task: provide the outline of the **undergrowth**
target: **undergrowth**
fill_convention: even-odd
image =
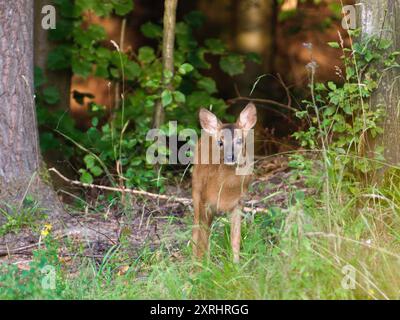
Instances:
[[[399,237],[399,219],[397,214],[400,203],[400,190],[388,188],[384,195],[378,190],[363,190],[356,199],[346,203],[332,203],[334,231],[328,232],[326,209],[299,196],[289,209],[272,208],[266,214],[246,215],[243,225],[243,241],[240,264],[232,264],[229,237],[229,223],[226,217],[219,218],[213,226],[209,258],[197,263],[193,262],[189,245],[191,217],[182,218],[187,228],[173,235],[179,243],[179,255],[171,254],[168,243],[163,241],[156,251],[144,246],[135,257],[126,260],[126,252],[120,247],[114,248],[108,252],[100,263],[90,258],[82,260],[78,256],[72,259],[80,262],[78,268],[73,274],[69,273],[66,263],[57,254],[58,241],[50,237],[36,253],[28,271],[20,271],[14,266],[3,265],[0,274],[0,297],[7,299],[43,298],[48,299],[373,299],[398,298],[400,283],[397,271],[399,267],[399,256],[397,252]],[[53,270],[57,285],[49,289],[43,288],[43,282],[49,275],[49,270]],[[346,277],[353,274],[355,278],[354,286]],[[361,198],[363,205],[358,204]]]

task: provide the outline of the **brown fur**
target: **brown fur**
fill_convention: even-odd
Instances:
[[[192,178],[192,193],[194,208],[193,249],[195,257],[201,258],[208,249],[208,244],[211,224],[215,215],[223,212],[231,214],[231,241],[235,263],[239,261],[241,212],[239,203],[241,198],[247,191],[251,179],[251,175],[236,175],[236,165],[227,165],[223,163],[223,153],[216,147],[221,129],[233,126],[236,129],[243,129],[243,125],[239,118],[235,125],[223,124],[218,121],[218,129],[215,134],[203,135],[196,146],[196,156],[197,162],[194,166]],[[201,159],[202,143],[206,143],[204,139],[209,139],[209,152],[208,154],[209,164],[202,164],[200,160]],[[215,152],[221,152],[220,156],[221,164],[212,164],[211,159],[211,151],[213,147]],[[250,104],[245,110],[250,110],[253,117],[249,120],[255,123],[256,119],[254,104]],[[204,125],[204,118],[201,126],[207,126],[208,122]]]

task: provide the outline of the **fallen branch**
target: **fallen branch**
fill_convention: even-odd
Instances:
[[[25,246],[13,249],[9,249],[3,250],[0,251],[0,257],[7,256],[14,254],[21,254],[21,252],[25,252],[27,250],[36,248],[39,244],[40,243],[36,243],[34,244]]]
[[[8,246],[6,242],[6,248],[5,250],[3,249],[0,250],[0,257],[7,256],[9,256],[17,254],[24,254],[28,252],[32,252],[33,249],[37,248],[39,249],[42,242],[41,243],[41,239],[39,239],[39,242],[33,244],[20,247],[12,249],[8,249]],[[62,234],[55,237],[56,240],[62,239],[68,235],[66,234]]]
[[[75,180],[69,179],[62,174],[55,168],[52,168],[48,170],[58,175],[61,179],[70,184],[86,188],[104,190],[116,192],[127,193],[144,196],[155,199],[164,200],[168,202],[177,202],[182,204],[189,207],[192,203],[192,199],[188,198],[179,197],[163,195],[148,192],[143,190],[139,190],[126,188],[121,188],[105,186],[85,183]],[[267,210],[262,208],[244,207],[243,210],[245,212],[252,212],[250,213],[259,212],[264,212]]]
[[[140,190],[125,188],[121,188],[105,186],[85,183],[79,182],[81,181],[73,180],[69,179],[63,175],[55,168],[52,168],[48,170],[55,173],[63,180],[73,185],[80,186],[86,188],[97,189],[117,192],[134,194],[136,195],[140,195],[148,197],[153,198],[169,201],[173,200],[173,201],[182,203],[183,204],[189,204],[193,201],[189,198],[185,198],[170,196],[156,194],[144,191],[145,190]]]

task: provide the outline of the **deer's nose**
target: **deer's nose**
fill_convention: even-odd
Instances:
[[[229,154],[225,156],[226,161],[229,162],[233,162],[234,160],[234,155],[233,154]]]

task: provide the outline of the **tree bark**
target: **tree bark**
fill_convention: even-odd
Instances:
[[[53,5],[55,1],[49,0],[34,0],[35,5],[34,10],[35,13],[34,17],[35,21],[34,26],[35,33],[34,34],[34,65],[42,69],[47,80],[47,85],[54,86],[59,90],[60,96],[60,100],[54,107],[57,109],[68,110],[70,109],[71,87],[71,80],[72,74],[71,70],[52,71],[47,68],[47,62],[49,54],[55,47],[55,43],[51,42],[48,38],[49,30],[43,29],[41,25],[43,16],[42,12],[42,8],[47,5]]]
[[[13,205],[22,203],[26,195],[32,195],[43,205],[54,210],[49,214],[59,212],[57,198],[51,188],[42,182],[39,173],[41,164],[33,89],[33,31],[34,5],[33,0],[0,0],[0,207],[5,203]]]
[[[385,108],[385,117],[381,125],[385,132],[376,139],[368,138],[368,150],[373,153],[377,146],[384,146],[384,156],[387,163],[391,165],[400,165],[400,143],[397,142],[400,136],[400,114],[399,110],[400,90],[399,76],[400,72],[397,67],[383,72],[377,90],[374,92],[370,102],[372,107],[381,106]],[[361,37],[365,38],[373,36],[391,40],[393,44],[392,51],[400,50],[400,0],[358,0],[358,25],[361,29]],[[384,66],[378,66],[382,71]]]
[[[165,0],[164,16],[163,47],[163,74],[167,71],[174,73],[174,54],[175,36],[176,14],[177,4],[178,0]],[[155,107],[153,118],[153,128],[159,128],[164,121],[165,116],[163,107],[161,101],[158,101]],[[163,88],[169,88],[165,80],[163,82]]]

